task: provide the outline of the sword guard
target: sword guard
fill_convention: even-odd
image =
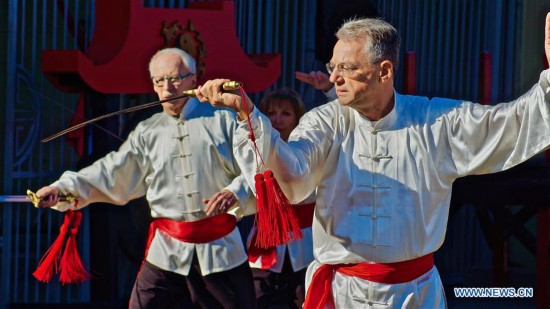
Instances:
[[[32,192],[31,190],[27,190],[26,192],[28,197],[34,206],[34,207],[39,208],[39,204],[42,199],[37,196],[36,193]],[[59,195],[59,201],[66,202],[73,204],[76,200],[76,198],[70,195],[65,196],[63,195]]]

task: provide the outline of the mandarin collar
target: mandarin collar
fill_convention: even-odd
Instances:
[[[365,125],[368,129],[372,131],[376,131],[385,130],[391,127],[395,122],[397,118],[397,107],[400,102],[401,98],[399,94],[394,90],[394,105],[391,111],[384,117],[377,121],[372,121],[367,118],[356,111],[354,112],[362,119],[361,123]]]
[[[190,97],[184,105],[179,115],[180,116],[174,116],[167,113],[165,113],[167,116],[177,121],[183,121],[183,120],[188,118],[191,113],[196,107],[199,103],[198,99],[191,97]]]

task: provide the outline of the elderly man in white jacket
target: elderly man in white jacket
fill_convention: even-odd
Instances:
[[[220,92],[221,79],[207,82],[196,92],[202,101],[209,101],[215,106],[226,106],[235,110],[241,120],[250,118],[258,147],[291,202],[300,201],[317,189],[317,198],[312,228],[315,260],[308,269],[305,308],[354,308],[368,303],[374,306],[440,308],[446,305],[443,287],[433,261],[433,254],[444,241],[453,181],[460,177],[502,171],[525,161],[550,146],[550,71],[541,72],[540,79],[529,91],[515,101],[491,106],[456,100],[401,95],[394,90],[393,80],[398,57],[399,37],[393,26],[379,19],[360,19],[347,22],[338,30],[332,60],[326,65],[339,98],[306,113],[286,143],[281,140],[267,118],[258,111],[248,99],[246,107],[238,94]],[[246,121],[242,121],[234,137],[234,150],[239,164],[251,184],[255,173],[254,153]],[[550,60],[550,13],[546,19],[545,50]]]
[[[41,206],[52,206],[59,210],[73,209],[75,205],[59,202],[58,194],[69,194],[77,198],[79,209],[91,203],[102,202],[123,205],[132,199],[146,195],[153,219],[150,229],[145,260],[136,280],[130,301],[130,308],[185,308],[195,306],[237,308],[256,308],[255,296],[251,272],[242,240],[235,221],[243,215],[254,213],[254,198],[232,154],[232,140],[237,124],[235,112],[201,104],[196,98],[184,98],[161,104],[164,110],[139,123],[120,148],[78,172],[65,172],[58,181],[39,190],[36,195],[44,198]],[[176,47],[159,51],[152,57],[149,67],[154,89],[161,100],[170,99],[195,86],[197,78],[194,58]]]

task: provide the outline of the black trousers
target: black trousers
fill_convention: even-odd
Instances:
[[[256,302],[252,274],[247,261],[234,269],[202,276],[198,262],[195,255],[188,277],[186,276],[163,270],[147,262],[144,263],[136,279],[128,307],[132,309],[143,308],[159,309],[164,308],[256,308]]]
[[[272,272],[268,270],[256,269],[252,269],[257,300],[258,302],[258,308],[265,309],[273,308],[282,309],[292,309],[301,308],[305,297],[305,278],[307,267],[297,272],[293,271],[288,253],[286,250],[283,267],[281,273]]]

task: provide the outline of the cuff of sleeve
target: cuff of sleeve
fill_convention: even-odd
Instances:
[[[79,202],[76,206],[68,202],[60,202],[55,205],[49,208],[62,212],[64,212],[70,209],[73,210],[82,208],[83,207]],[[70,190],[71,186],[71,184],[70,183],[64,182],[60,179],[51,184],[50,186],[53,187],[57,188],[59,190],[59,194],[63,195],[67,195]]]
[[[239,201],[246,200],[249,196],[248,192],[243,188],[243,184],[241,183],[232,183],[227,186],[224,189],[229,191],[233,193],[237,199]]]
[[[237,120],[240,126],[249,124],[248,123],[248,119],[250,118],[252,122],[255,118],[259,117],[258,116],[258,112],[259,114],[258,108],[254,107],[251,113],[249,114],[247,119],[241,119],[238,117],[237,116]]]
[[[233,184],[233,183],[228,186],[223,189],[225,189],[233,193],[237,199],[237,201],[235,205],[227,212],[233,215],[239,220],[243,217],[246,209],[246,204],[242,201],[246,201],[249,197],[248,192],[244,190],[242,185],[240,185],[241,189],[237,188],[238,184]]]
[[[250,131],[248,119],[242,120],[238,119],[238,126],[234,137],[236,142],[237,141],[243,141],[248,139],[248,136]],[[255,108],[249,115],[250,122],[252,125],[252,129],[255,133],[256,132],[259,126],[259,112],[257,108]]]

